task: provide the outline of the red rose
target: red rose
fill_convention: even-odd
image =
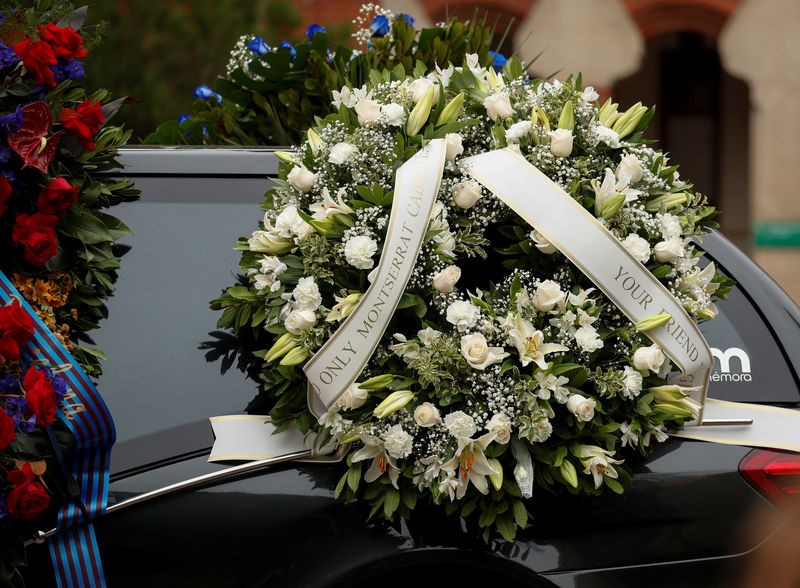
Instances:
[[[1,356],[9,360],[19,360],[21,356],[20,357],[19,343],[8,333],[3,333],[0,337],[0,356]]]
[[[57,214],[66,210],[77,200],[79,187],[71,185],[68,181],[63,178],[57,178],[49,182],[45,189],[40,192],[37,205],[40,212],[47,214]]]
[[[0,451],[1,451],[10,445],[15,439],[15,426],[14,419],[5,412],[4,410],[0,409]]]
[[[7,209],[7,202],[10,197],[12,190],[11,184],[5,176],[0,176],[0,218],[4,215]]]
[[[58,61],[50,45],[44,41],[28,38],[21,42],[13,45],[14,50],[21,58],[26,69],[38,83],[45,83],[51,86],[55,86],[56,84],[53,71],[48,67],[51,65],[56,65]]]
[[[14,489],[8,494],[6,505],[10,514],[19,520],[32,520],[49,505],[50,497],[41,484],[35,481],[30,464],[25,463],[22,470],[10,471],[7,477],[14,485]]]
[[[56,401],[56,392],[51,382],[49,382],[43,372],[34,367],[29,367],[26,372],[22,383],[28,408],[28,416],[35,414],[37,418],[37,422],[40,426],[44,427],[52,423],[55,417]]]
[[[22,247],[25,259],[34,266],[41,267],[53,256],[58,252],[56,236],[54,229],[58,221],[58,216],[37,213],[31,214],[23,213],[18,216],[12,230],[12,238],[15,244]]]
[[[104,121],[100,102],[91,103],[90,99],[87,100],[78,105],[76,109],[65,108],[61,110],[59,117],[64,127],[68,132],[76,137],[86,151],[94,151],[95,148],[92,142],[94,136],[98,131],[100,126]]]
[[[34,330],[34,325],[33,320],[28,312],[15,300],[12,304],[0,307],[0,331],[8,333],[20,344],[26,343],[33,338]]]
[[[40,38],[48,43],[51,47],[56,57],[63,57],[67,59],[81,58],[88,56],[88,51],[84,48],[82,37],[73,28],[69,27],[62,28],[55,25],[51,22],[46,25],[38,25],[37,30]]]

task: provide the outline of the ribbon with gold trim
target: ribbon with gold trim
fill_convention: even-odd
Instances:
[[[4,274],[0,271],[0,301],[3,305],[16,301],[32,317],[34,325],[34,337],[26,346],[25,352],[30,359],[41,365],[59,373],[67,385],[65,400],[56,412],[76,439],[76,448],[65,462],[68,473],[77,483],[78,497],[63,506],[58,513],[57,534],[49,539],[48,543],[58,588],[70,588],[82,586],[102,587],[106,586],[96,538],[91,520],[105,512],[108,496],[110,452],[115,439],[114,423],[106,406],[92,382],[61,343],[42,321]]]

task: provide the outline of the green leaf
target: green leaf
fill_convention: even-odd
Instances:
[[[624,490],[621,484],[615,479],[608,476],[604,474],[603,476],[605,484],[616,494],[622,494]]]
[[[58,223],[57,228],[60,233],[66,236],[75,238],[86,244],[95,244],[107,241],[113,241],[112,235],[106,227],[105,223],[92,214],[86,211],[76,211],[71,214],[62,218]]]
[[[359,485],[361,478],[361,462],[357,462],[351,466],[348,472],[348,477],[347,481],[349,486],[351,490],[356,491]]]
[[[496,519],[496,527],[503,537],[505,539],[510,542],[513,542],[516,532],[514,525],[508,514],[504,514]]]
[[[389,487],[386,492],[383,504],[384,515],[385,515],[387,519],[391,519],[393,515],[400,503],[400,492],[396,489],[392,487]]]
[[[527,525],[528,519],[528,513],[526,508],[524,504],[521,500],[514,500],[513,505],[513,511],[514,519],[518,527],[523,528]]]

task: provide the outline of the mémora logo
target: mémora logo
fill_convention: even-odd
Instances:
[[[710,380],[715,382],[720,381],[741,381],[752,382],[750,359],[747,353],[741,348],[734,347],[723,350],[712,347],[710,349],[713,357],[719,361],[720,370],[712,373]],[[731,373],[731,359],[737,359],[740,367],[740,371]]]

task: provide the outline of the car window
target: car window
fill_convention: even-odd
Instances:
[[[757,308],[738,285],[733,287],[726,300],[716,303],[720,313],[715,319],[701,324],[701,329],[711,348],[714,361],[708,395],[713,398],[739,402],[796,403],[800,400],[800,392],[783,352]],[[722,273],[737,278],[717,263],[718,268]]]
[[[242,413],[256,392],[256,384],[235,368],[222,376],[219,362],[208,362],[198,344],[209,339],[219,314],[209,309],[208,302],[234,283],[240,254],[233,249],[236,239],[251,232],[261,214],[259,206],[267,185],[264,178],[189,178],[147,177],[135,179],[142,192],[142,201],[119,206],[119,213],[135,234],[122,242],[133,246],[123,258],[115,296],[108,301],[109,317],[95,336],[96,344],[108,355],[98,386],[115,420],[118,441],[112,454],[112,471],[119,471],[188,451],[213,441],[208,416]]]

